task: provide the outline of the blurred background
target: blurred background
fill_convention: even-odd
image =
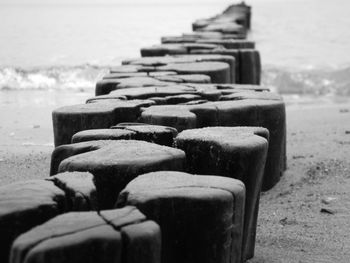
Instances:
[[[209,17],[221,12],[229,5],[238,1],[216,0],[102,0],[75,1],[43,0],[0,0],[0,90],[55,90],[60,89],[80,91],[87,91],[92,94],[96,80],[104,74],[108,66],[117,65],[124,59],[140,56],[139,51],[141,47],[160,43],[160,36],[177,35],[191,31],[191,24],[195,19]],[[350,1],[346,0],[251,0],[245,2],[252,6],[252,30],[248,37],[256,42],[256,47],[261,53],[263,68],[263,84],[270,85],[283,94],[316,96],[337,97],[350,96],[350,17],[347,13],[350,9]]]

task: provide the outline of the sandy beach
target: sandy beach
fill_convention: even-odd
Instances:
[[[336,103],[323,99],[310,98],[296,102],[287,101],[287,129],[288,169],[277,185],[271,190],[262,194],[257,233],[257,240],[255,257],[248,262],[348,262],[350,255],[350,198],[348,192],[350,185],[350,103],[346,100]],[[49,172],[50,156],[53,149],[53,139],[51,119],[51,113],[54,108],[65,105],[81,103],[87,98],[92,96],[92,90],[87,91],[66,92],[58,91],[53,92],[41,91],[1,91],[0,116],[0,179],[1,185],[20,180],[48,177]]]
[[[350,226],[350,197],[348,193],[350,186],[350,104],[327,104],[323,102],[313,105],[287,105],[287,129],[288,169],[277,186],[262,195],[257,233],[256,257],[251,262],[349,262],[350,254],[350,235],[348,230]]]

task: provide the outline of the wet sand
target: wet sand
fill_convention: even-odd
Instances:
[[[287,103],[287,133],[288,169],[277,186],[262,195],[259,216],[255,258],[249,261],[254,263],[273,262],[349,262],[350,254],[350,157],[350,102],[334,103],[321,99],[316,101],[312,99],[297,103]],[[1,91],[0,98],[0,179],[1,185],[15,181],[34,178],[43,178],[49,175],[50,156],[53,149],[53,139],[51,119],[51,113],[53,109],[60,106],[85,102],[86,98],[91,97],[92,91],[71,92],[23,91]]]
[[[51,114],[54,109],[58,107],[82,103],[88,98],[93,96],[93,90],[83,91],[62,91],[28,90],[30,91],[13,90],[9,91],[0,91],[0,184],[3,185],[14,181],[37,178],[46,178],[49,174],[50,160],[51,154],[54,148],[53,139],[53,132]]]

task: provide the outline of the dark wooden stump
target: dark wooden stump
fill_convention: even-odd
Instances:
[[[194,176],[189,174],[176,172],[157,172],[142,175],[128,184],[119,197],[117,206],[134,205],[150,219],[158,223],[162,230],[162,262],[174,263],[179,262],[187,263],[226,262],[236,263],[241,261],[242,229],[243,225],[244,203],[245,192],[243,183],[234,179],[216,176]]]
[[[120,191],[133,179],[139,175],[148,172],[164,170],[184,171],[185,153],[181,150],[142,141],[126,140],[111,141],[105,140],[101,141],[90,141],[60,146],[55,149],[52,155],[51,164],[51,175],[55,175],[57,172],[74,171],[86,171],[94,174],[94,182],[96,186],[99,205],[100,209],[109,209],[113,206]]]
[[[135,207],[126,207],[121,209],[97,212],[74,212],[65,214],[57,217],[31,230],[17,238],[12,247],[10,263],[79,263],[107,263],[111,262],[130,263],[144,262],[149,263],[160,263],[160,230],[158,225],[153,222],[148,220]]]
[[[238,179],[242,181],[246,187],[246,195],[244,225],[243,236],[242,255],[244,260],[254,257],[255,239],[261,187],[263,179],[266,158],[267,154],[269,133],[267,129],[255,127],[207,127],[209,128],[196,129],[183,131],[175,138],[175,146],[185,151],[187,160],[187,172],[194,174],[213,174]]]

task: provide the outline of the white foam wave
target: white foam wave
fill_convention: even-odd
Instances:
[[[81,65],[83,66],[65,67],[53,67],[29,69],[23,69],[12,67],[6,67],[0,68],[0,90],[37,89],[42,89],[46,90],[53,89],[85,89],[94,87],[96,82],[101,76],[107,72],[107,69],[103,67],[99,67],[88,65]]]
[[[281,68],[274,66],[263,66],[262,84],[270,87],[274,90],[282,94],[321,95],[331,95],[350,96],[350,66],[339,68],[322,68],[309,67],[309,69],[291,69]],[[67,89],[83,90],[93,88],[96,82],[108,71],[108,67],[103,67],[88,65],[80,65],[82,66],[64,67],[53,67],[30,69],[23,69],[12,67],[8,67],[0,68],[0,90],[26,90],[39,89],[44,90]]]
[[[282,94],[318,95],[350,96],[350,67],[337,68],[319,69],[312,67],[306,70],[298,70],[284,69],[273,67],[264,67],[262,79],[262,84],[265,85],[272,86],[274,90]]]

